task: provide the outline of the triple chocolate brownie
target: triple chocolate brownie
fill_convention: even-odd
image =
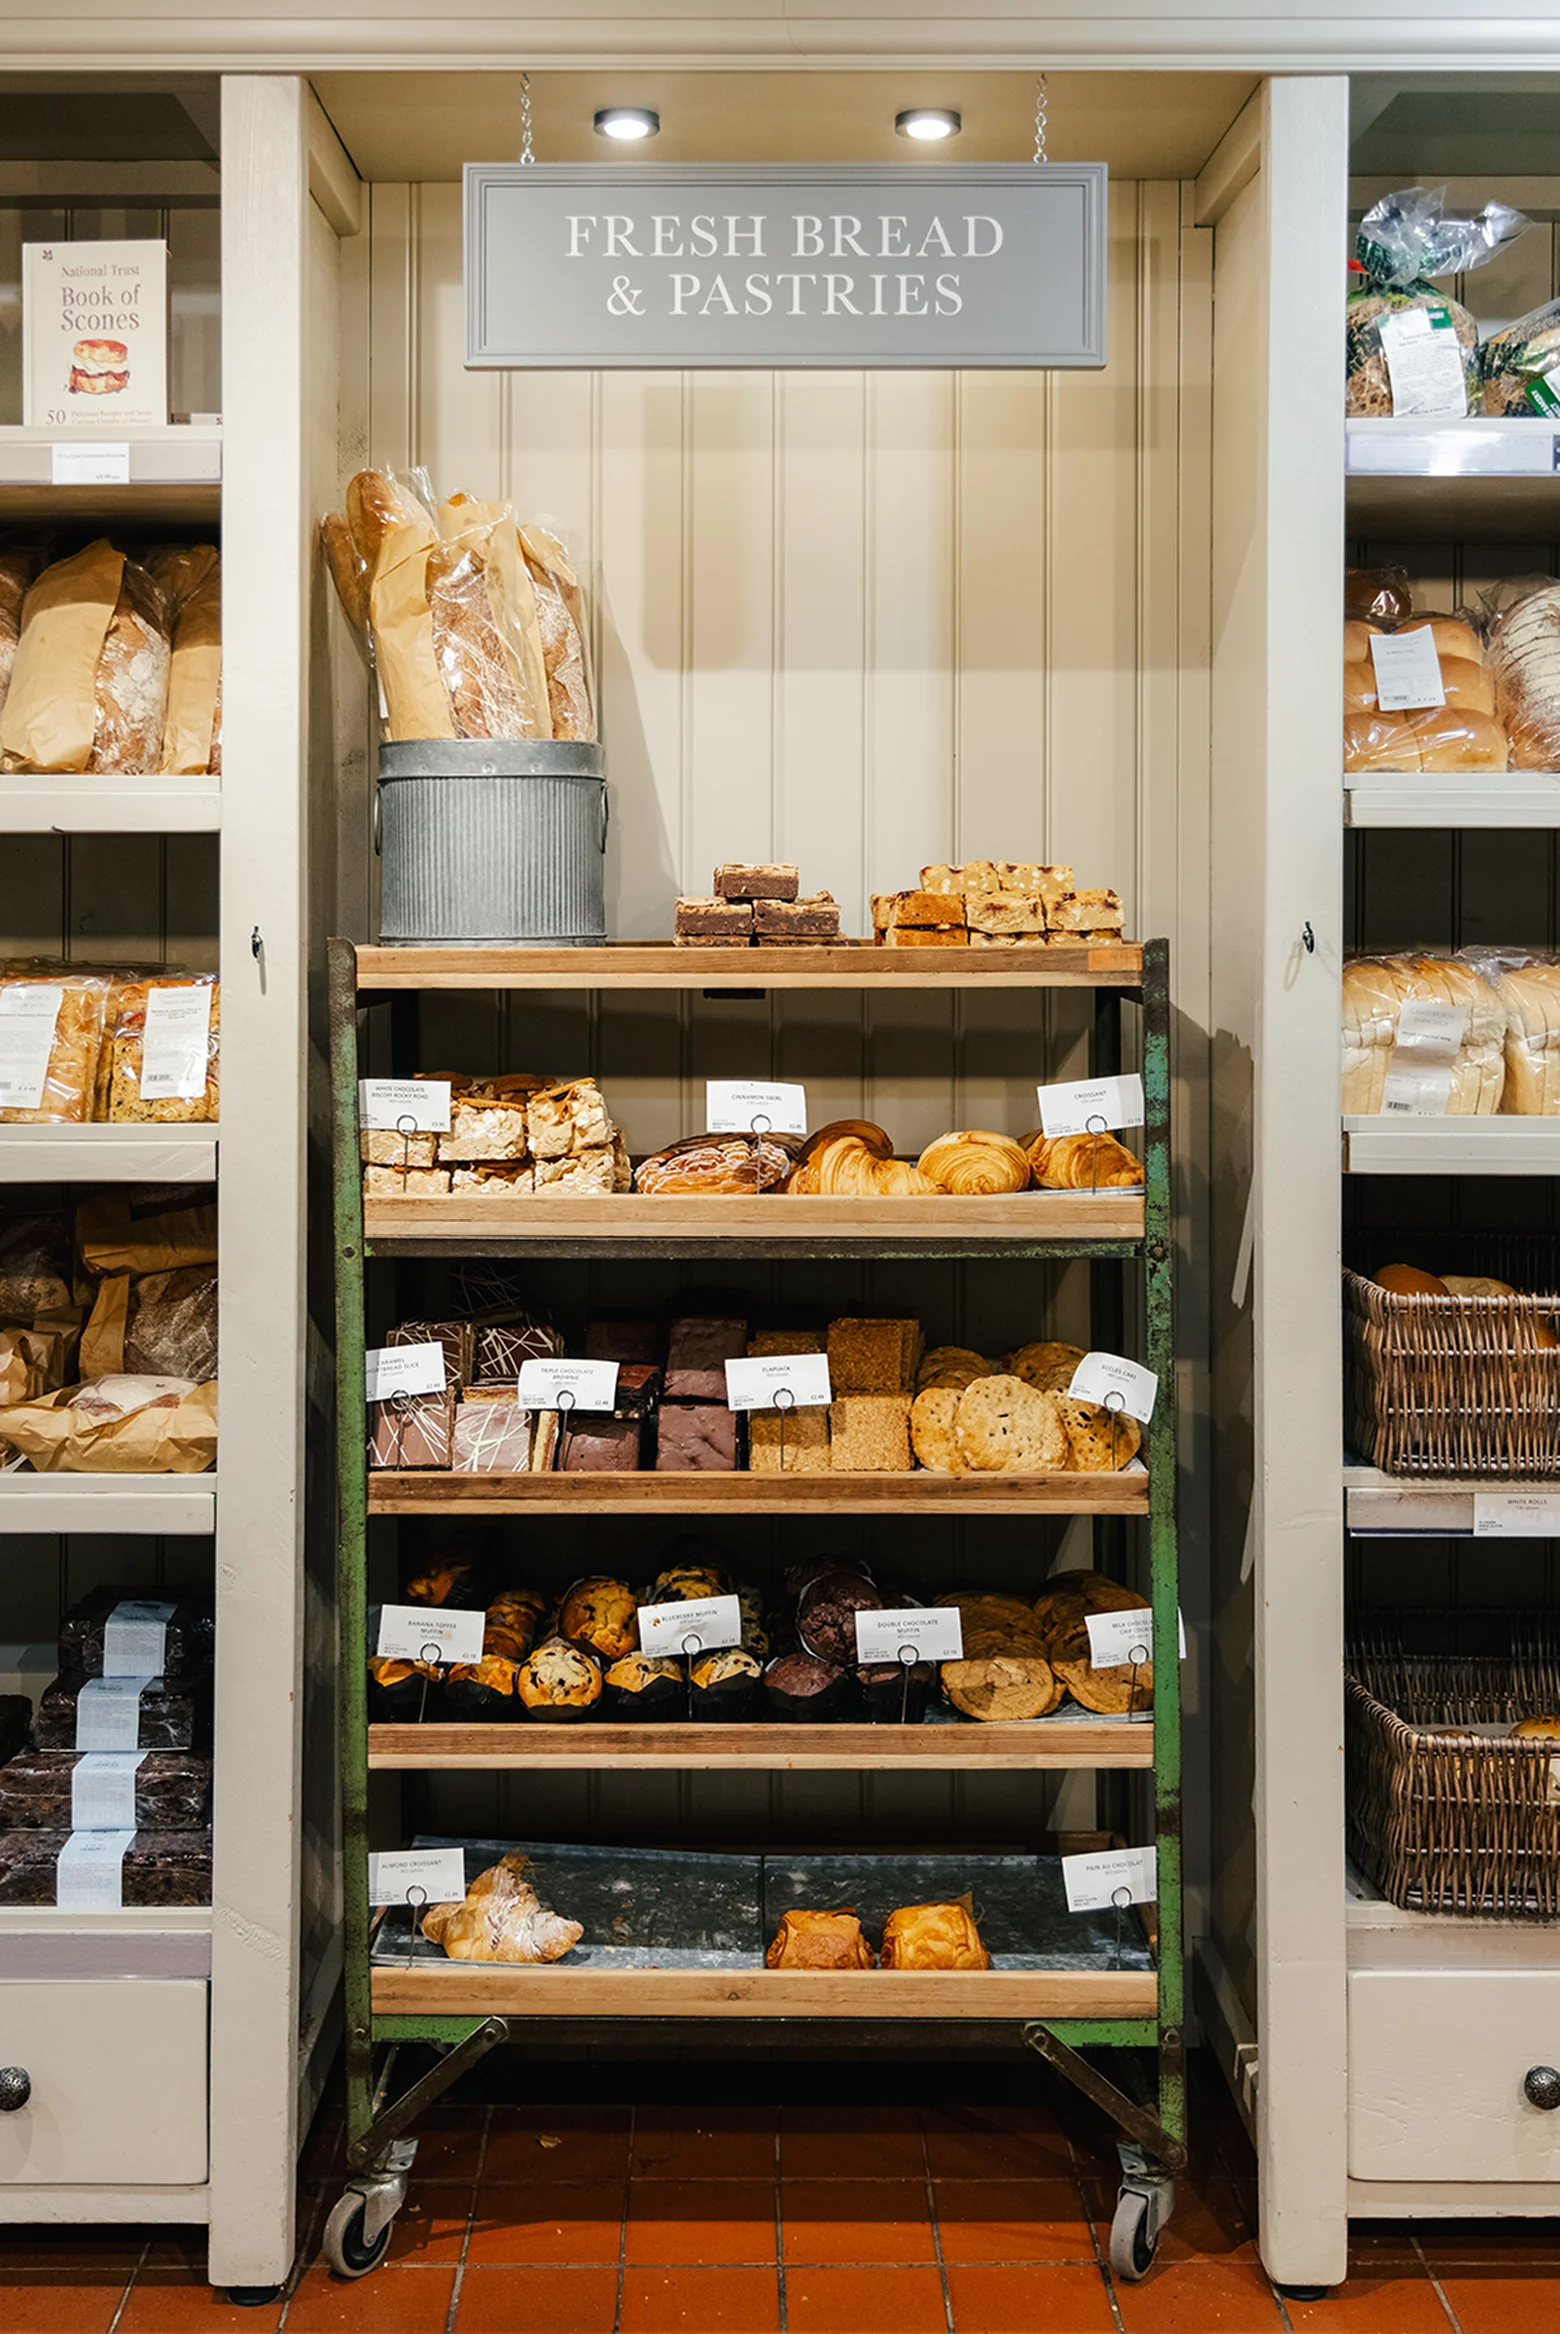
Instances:
[[[658,1413],[657,1471],[734,1471],[737,1464],[737,1416],[721,1402],[663,1402]]]
[[[799,890],[799,871],[796,865],[781,863],[727,863],[716,868],[714,876],[716,893],[726,900],[764,902],[797,900]]]

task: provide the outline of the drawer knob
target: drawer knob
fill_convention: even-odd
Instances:
[[[1534,2107],[1550,2111],[1560,2108],[1560,2071],[1545,2065],[1536,2065],[1527,2072],[1523,2085],[1525,2096]]]
[[[0,2068],[0,2112],[16,2112],[27,2105],[31,2094],[30,2074],[24,2068],[12,2066]]]

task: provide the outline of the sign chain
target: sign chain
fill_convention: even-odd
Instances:
[[[522,75],[521,94],[521,111],[522,137],[520,161],[523,165],[534,165],[532,101],[531,94],[531,76],[525,71]]]
[[[1048,93],[1048,77],[1042,74],[1037,78],[1035,112],[1035,139],[1033,161],[1037,167],[1047,163]]]

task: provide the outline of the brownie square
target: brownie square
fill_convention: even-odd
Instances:
[[[838,937],[840,930],[840,909],[826,893],[792,901],[760,900],[754,907],[755,934],[760,942],[773,936],[792,938],[826,939]]]
[[[620,1364],[659,1364],[662,1342],[659,1324],[650,1316],[621,1315],[591,1319],[587,1328],[585,1351],[587,1358],[614,1361]]]
[[[560,1424],[560,1465],[563,1471],[637,1471],[641,1467],[644,1421],[640,1416],[621,1416],[590,1413]]]
[[[726,863],[716,869],[714,877],[715,891],[722,899],[745,901],[796,901],[799,890],[799,871],[795,865],[782,863]]]
[[[657,1471],[733,1471],[737,1464],[737,1415],[722,1404],[693,1402],[664,1402],[658,1413]]]
[[[388,1402],[369,1404],[368,1466],[377,1469],[445,1469],[451,1465],[454,1434],[455,1395],[451,1390],[443,1394],[401,1395]]]
[[[751,937],[754,917],[751,903],[746,900],[711,897],[693,899],[681,898],[676,902],[674,930],[678,937],[718,937],[744,943]]]
[[[725,1360],[746,1357],[748,1322],[736,1318],[684,1317],[671,1324],[664,1389],[668,1399],[717,1401],[723,1404],[726,1397]]]

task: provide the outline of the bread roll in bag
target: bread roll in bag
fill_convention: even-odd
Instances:
[[[104,538],[47,568],[30,587],[23,604],[21,632],[0,725],[0,759],[6,769],[62,773],[86,771],[91,760],[97,727],[96,681],[100,658],[118,605],[125,558]]]
[[[1343,1112],[1347,1116],[1380,1114],[1385,1083],[1397,1042],[1400,1010],[1407,1000],[1457,1006],[1465,1012],[1464,1035],[1455,1060],[1446,1115],[1490,1115],[1500,1109],[1504,1078],[1505,1010],[1494,991],[1472,966],[1459,960],[1406,956],[1394,958],[1360,958],[1345,965],[1343,976]]]

